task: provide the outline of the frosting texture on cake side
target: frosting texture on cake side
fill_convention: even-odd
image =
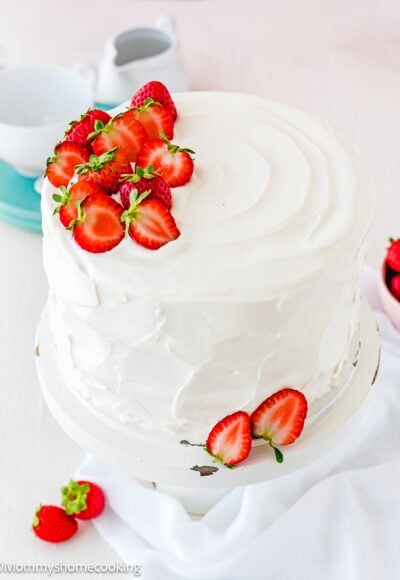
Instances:
[[[53,187],[46,181],[42,194],[44,241],[44,262],[49,284],[48,312],[62,373],[72,390],[90,400],[93,406],[114,419],[146,432],[161,432],[174,439],[204,440],[212,424],[237,409],[252,410],[270,394],[287,385],[303,391],[311,405],[335,388],[358,328],[359,276],[365,259],[366,237],[372,214],[373,198],[370,183],[358,153],[325,122],[292,108],[249,95],[207,92],[174,94],[178,114],[173,141],[196,151],[195,171],[189,184],[173,190],[172,212],[182,235],[154,253],[126,239],[111,252],[95,255],[82,251],[54,216]]]

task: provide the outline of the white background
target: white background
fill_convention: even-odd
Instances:
[[[370,263],[378,268],[389,236],[400,236],[400,6],[397,0],[336,0],[248,0],[241,2],[232,0],[154,1],[115,0],[111,3],[100,0],[0,0],[0,60],[12,65],[43,62],[70,65],[88,61],[98,62],[107,36],[131,27],[153,23],[160,13],[167,12],[175,16],[182,48],[190,72],[192,89],[247,91],[285,102],[327,117],[359,147],[369,166],[377,192],[376,214],[371,237]],[[42,399],[35,371],[34,350],[35,327],[46,298],[47,289],[41,262],[41,240],[39,236],[20,231],[0,222],[0,319],[2,339],[0,345],[1,378],[0,431],[0,560],[24,562],[115,562],[116,556],[89,524],[70,542],[57,546],[50,546],[35,539],[29,529],[38,502],[58,502],[60,486],[67,481],[83,458],[83,452],[67,438],[49,414]],[[29,94],[21,96],[30,106]]]

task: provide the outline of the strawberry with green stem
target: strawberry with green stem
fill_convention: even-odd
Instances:
[[[104,193],[94,193],[84,199],[77,202],[77,208],[78,214],[77,218],[70,223],[69,228],[73,233],[74,240],[83,249],[92,253],[101,253],[112,250],[124,239],[124,229],[121,220],[123,209],[121,205],[114,199]]]
[[[115,147],[119,147],[120,151],[125,155],[130,162],[134,162],[142,145],[147,141],[148,137],[143,125],[137,119],[137,111],[128,109],[114,117],[105,124],[97,119],[94,125],[94,130],[88,137],[95,154],[100,155]]]
[[[172,139],[174,132],[174,119],[169,111],[159,103],[155,101],[151,98],[147,98],[141,106],[131,108],[135,117],[141,124],[144,128],[149,139],[155,138],[159,138],[162,131],[168,139]]]
[[[161,138],[147,140],[140,150],[136,161],[136,165],[143,168],[152,165],[154,168],[170,187],[176,187],[184,185],[191,179],[194,168],[192,155],[195,153],[190,149],[182,148],[178,145],[172,143],[162,131]]]
[[[105,505],[105,496],[103,491],[99,486],[92,482],[88,481],[75,481],[71,479],[67,486],[62,487],[61,491],[62,497],[62,501],[61,505],[65,508],[65,512],[69,515],[72,515],[76,518],[83,520],[89,520],[97,517],[103,512]]]
[[[134,173],[121,176],[121,183],[119,187],[120,198],[122,204],[125,209],[129,209],[131,202],[130,196],[133,189],[137,189],[138,195],[148,191],[150,192],[146,199],[155,199],[161,202],[169,209],[171,208],[172,200],[171,192],[170,188],[154,168],[151,165],[145,168],[137,166]]]
[[[86,181],[97,185],[105,190],[110,196],[118,191],[121,174],[131,173],[132,167],[129,161],[124,154],[120,151],[117,146],[99,155],[92,154],[87,162],[76,167],[79,181]]]
[[[78,531],[78,524],[73,516],[66,514],[65,510],[57,506],[47,505],[41,505],[36,509],[34,520],[32,526],[33,531],[36,536],[41,539],[48,542],[57,543],[65,541],[71,538]]]
[[[100,187],[97,184],[83,181],[75,182],[68,190],[64,185],[59,188],[60,193],[53,194],[53,200],[58,204],[54,210],[53,215],[59,214],[60,221],[67,229],[73,220],[76,220],[78,216],[77,203],[93,193],[105,193],[105,191]]]
[[[87,148],[91,149],[91,145],[88,139],[89,134],[95,130],[95,122],[99,121],[105,125],[112,117],[106,112],[99,109],[90,109],[81,116],[78,120],[71,122],[69,127],[65,134],[64,141],[73,141]]]
[[[180,234],[179,230],[171,213],[165,205],[155,199],[146,199],[150,192],[149,190],[138,195],[138,189],[133,189],[130,195],[130,207],[122,213],[121,219],[125,224],[125,235],[128,235],[139,244],[148,249],[155,250],[178,238]]]
[[[177,119],[177,111],[170,93],[166,86],[159,81],[150,81],[141,87],[133,96],[131,100],[131,107],[140,107],[144,104],[146,100],[150,98],[159,103],[169,111],[174,121]]]
[[[89,160],[90,154],[86,147],[74,142],[64,141],[56,145],[53,156],[48,158],[45,173],[45,178],[46,176],[54,187],[67,186],[72,178],[78,165],[85,163]]]
[[[276,460],[281,464],[283,461],[283,454],[275,445],[288,445],[294,442],[302,432],[307,414],[308,407],[306,398],[300,391],[287,387],[275,393],[262,402],[250,416],[252,436],[256,438],[263,438],[268,441],[270,446],[274,451]]]

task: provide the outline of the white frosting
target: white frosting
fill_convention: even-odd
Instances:
[[[248,95],[221,93],[181,93],[174,96],[178,111],[174,142],[196,150],[194,178],[186,185],[173,190],[173,212],[182,236],[157,251],[148,250],[127,239],[111,252],[95,255],[80,250],[53,214],[52,187],[47,181],[43,189],[44,262],[49,282],[49,314],[62,372],[71,387],[116,420],[128,422],[135,429],[161,432],[172,437],[204,440],[211,426],[226,414],[239,409],[252,410],[268,395],[286,385],[304,390],[310,403],[323,397],[336,383],[358,321],[358,279],[365,256],[365,240],[372,214],[373,194],[358,153],[326,123],[293,108]]]

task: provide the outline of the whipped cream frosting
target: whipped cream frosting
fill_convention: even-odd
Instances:
[[[44,241],[44,263],[49,282],[49,314],[62,372],[71,389],[90,400],[94,406],[114,419],[146,432],[162,432],[169,437],[203,441],[212,425],[223,416],[238,409],[252,410],[267,396],[287,384],[304,391],[310,404],[320,399],[336,385],[358,322],[359,276],[365,258],[366,238],[374,206],[370,182],[358,152],[327,123],[293,108],[250,95],[223,93],[194,92],[174,94],[178,115],[173,142],[196,151],[194,176],[186,186],[173,189],[173,214],[182,235],[157,251],[150,251],[128,239],[110,252],[94,255],[81,250],[53,215],[52,186],[46,180],[42,194]]]

